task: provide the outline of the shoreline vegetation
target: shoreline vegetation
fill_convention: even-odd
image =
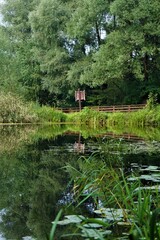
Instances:
[[[113,113],[99,112],[95,110],[92,110],[86,107],[80,112],[74,113],[64,113],[54,108],[47,106],[41,106],[35,103],[27,103],[21,98],[17,96],[10,93],[6,94],[1,92],[0,97],[0,124],[21,124],[26,123],[24,124],[32,123],[30,124],[47,123],[68,123],[80,125],[86,125],[90,127],[96,128],[105,126],[132,127],[158,127],[160,124],[160,106],[152,101],[152,99],[149,99],[144,109],[134,112],[126,112],[128,113],[117,112]]]

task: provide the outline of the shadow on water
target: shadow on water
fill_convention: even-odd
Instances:
[[[148,134],[149,138],[147,141],[146,130],[135,133],[132,131],[128,134],[118,131],[111,134],[111,130],[103,129],[93,129],[83,128],[79,129],[78,126],[54,125],[48,125],[44,126],[0,126],[0,133],[0,206],[1,214],[0,228],[3,235],[0,239],[12,240],[17,239],[32,239],[45,240],[49,239],[49,235],[52,224],[51,223],[55,218],[60,208],[64,208],[68,204],[73,203],[73,188],[70,173],[66,171],[66,165],[68,164],[74,168],[79,170],[79,164],[78,159],[82,156],[85,158],[90,156],[94,151],[102,161],[106,161],[108,154],[112,153],[112,162],[115,167],[123,166],[126,172],[139,171],[143,168],[143,172],[147,173],[147,166],[156,166],[158,171],[160,165],[158,153],[160,148],[160,143],[158,140],[160,135],[159,130],[152,130],[152,134]],[[80,207],[75,209],[73,204],[67,211],[74,214],[83,214],[87,216],[92,215],[93,202],[90,199]],[[159,134],[156,139],[151,140],[151,135],[155,136],[155,131]],[[146,178],[142,181],[152,181]],[[132,135],[136,139],[131,139]],[[27,238],[27,236],[32,236],[32,238]],[[83,164],[83,159],[80,163]]]

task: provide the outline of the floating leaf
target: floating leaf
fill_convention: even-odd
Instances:
[[[150,175],[141,175],[140,178],[141,179],[148,181],[159,182],[160,182],[160,176],[156,177],[158,176]]]
[[[96,212],[94,213],[100,214],[105,217],[108,221],[116,221],[114,220],[118,221],[121,220],[124,216],[124,212],[128,211],[127,210],[110,208],[102,208],[98,210],[93,211]]]
[[[87,223],[89,224],[84,224],[83,227],[88,228],[98,228],[103,226],[101,224],[93,223]]]
[[[142,171],[151,171],[158,170],[158,166],[148,166],[148,167],[144,169],[139,169]]]
[[[130,222],[118,222],[117,225],[124,226],[131,226],[133,224]]]
[[[134,191],[147,190],[155,190],[159,192],[160,192],[160,185],[155,185],[157,186],[153,186],[139,187],[134,190]]]
[[[88,228],[82,230],[82,236],[85,237],[96,239],[103,239],[103,236],[111,234],[112,231],[108,230],[103,231],[101,230],[102,231],[98,230],[100,231],[93,229],[86,229]]]
[[[65,219],[57,222],[57,224],[62,225],[66,225],[72,223],[78,223],[83,222],[81,221],[85,218],[81,215],[68,215],[64,217],[66,218]]]

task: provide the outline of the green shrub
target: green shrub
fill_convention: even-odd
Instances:
[[[160,122],[160,106],[158,105],[157,105],[152,108],[149,108],[147,107],[141,110],[135,112],[125,113],[115,112],[117,113],[112,113],[108,114],[107,124],[109,125],[128,126],[138,126],[136,127],[143,126],[159,126]]]
[[[53,108],[48,106],[44,106],[40,107],[39,105],[34,105],[32,108],[32,109],[37,116],[38,118],[38,122],[65,122],[66,116],[66,114],[60,111],[56,110]]]
[[[35,114],[34,113],[30,113],[30,109],[29,105],[25,104],[23,100],[19,97],[11,93],[5,94],[1,92],[0,95],[0,122],[3,123],[20,123],[22,122],[29,123],[37,120],[37,118]]]
[[[68,122],[73,122],[77,124],[84,124],[88,126],[99,127],[97,126],[102,126],[106,124],[107,114],[107,113],[100,112],[90,109],[87,107],[85,107],[81,112],[68,114],[67,117]]]
[[[149,109],[153,109],[157,104],[157,98],[158,94],[156,93],[150,92],[148,97],[147,104],[147,108]]]
[[[5,94],[1,92],[0,95],[0,122],[3,123],[27,123],[48,122],[64,122],[66,118],[66,114],[60,111],[58,111],[53,108],[46,106],[42,106],[42,107],[37,104],[29,103],[25,103],[20,97],[15,95],[11,93]]]

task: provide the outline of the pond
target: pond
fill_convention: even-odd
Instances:
[[[113,129],[96,129],[80,128],[76,126],[57,125],[35,126],[30,125],[26,126],[21,125],[19,126],[0,126],[0,134],[0,214],[0,240],[34,240],[48,240],[53,223],[61,208],[63,210],[56,228],[55,239],[60,239],[65,234],[62,239],[129,239],[128,234],[132,227],[133,217],[133,213],[129,216],[128,212],[131,209],[125,209],[126,206],[135,206],[136,201],[146,202],[144,199],[154,199],[145,204],[147,209],[149,203],[152,209],[160,207],[158,202],[160,187],[160,134],[158,129],[152,129],[152,131],[141,130],[124,132],[119,130],[113,132]],[[132,193],[138,191],[135,189],[145,189],[145,193],[140,196]],[[69,237],[68,233],[75,234]],[[140,214],[144,217],[142,210]],[[122,187],[123,191],[119,191]]]

